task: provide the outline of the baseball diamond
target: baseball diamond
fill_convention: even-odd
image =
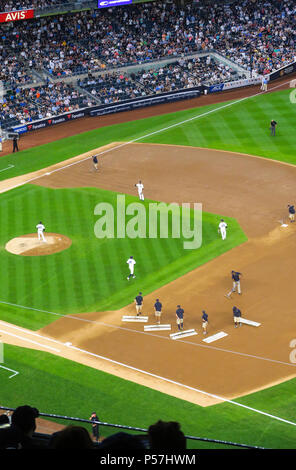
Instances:
[[[79,47],[66,68],[68,50],[64,49],[59,65],[51,52],[52,38],[48,35],[48,59],[42,50],[34,63],[32,51],[27,52],[31,69],[19,68],[20,94],[15,105],[22,99],[31,113],[35,97],[24,91],[41,70],[50,80],[34,85],[40,96],[37,113],[46,120],[46,96],[69,96],[68,113],[131,100],[138,96],[160,95],[161,80],[153,68],[157,60],[167,58],[161,69],[167,83],[176,79],[175,91],[185,89],[182,66],[198,80],[197,65],[209,80],[198,84],[203,92],[200,97],[98,116],[90,114],[55,124],[51,122],[43,128],[27,129],[14,144],[9,140],[3,141],[0,162],[0,346],[3,342],[3,360],[0,364],[1,394],[0,407],[13,408],[28,403],[43,413],[88,419],[95,411],[103,422],[146,428],[158,420],[179,422],[185,435],[203,436],[224,441],[268,448],[295,448],[296,416],[295,303],[294,299],[296,227],[290,208],[295,206],[296,168],[295,122],[296,108],[290,99],[290,77],[279,71],[279,79],[269,80],[273,71],[289,65],[292,55],[289,45],[284,54],[280,34],[276,36],[278,47],[270,60],[260,58],[254,48],[253,64],[256,83],[231,89],[232,79],[247,81],[246,54],[234,53],[234,45],[227,55],[219,38],[215,59],[206,52],[197,61],[195,49],[186,36],[178,41],[187,53],[167,55],[162,51],[174,32],[167,14],[178,15],[170,3],[163,13],[168,23],[168,33],[159,36],[157,17],[154,25],[156,41],[146,58],[139,44],[133,57],[133,31],[130,14],[126,14],[126,31],[119,14],[114,12],[118,28],[131,36],[128,48],[121,36],[116,39],[125,54],[111,56],[113,36],[99,48],[93,47],[84,31],[91,32],[95,44],[103,33],[95,30],[98,13],[81,12],[80,31],[76,30]],[[180,230],[184,205],[189,207],[188,224],[192,235],[198,207],[202,207],[198,234],[201,244],[186,249],[187,234]],[[12,118],[3,105],[13,108],[13,71],[13,60],[5,64],[7,77],[1,118],[5,124]],[[51,420],[38,418],[37,431],[50,434],[61,429],[60,421],[54,415]],[[108,101],[119,85],[115,67],[124,66],[133,72],[121,71],[120,80],[125,80],[124,97]],[[25,26],[31,46],[40,20],[38,16]],[[192,16],[200,7],[188,5],[185,16],[190,31]],[[63,38],[77,22],[69,15],[69,23],[56,36]],[[115,430],[99,425],[101,443]],[[214,444],[192,442],[192,448],[215,448]],[[109,22],[106,8],[101,19],[104,29]],[[221,76],[229,86],[218,90]],[[69,80],[62,84],[62,64]],[[149,208],[160,205],[155,219]],[[276,132],[269,131],[272,118],[276,121]],[[31,124],[21,121],[7,130]],[[148,13],[161,6],[145,6]],[[12,37],[8,27],[5,45]],[[91,433],[90,422],[81,424]],[[223,53],[229,62],[219,63]],[[44,32],[49,20],[43,17]],[[133,8],[140,15],[141,5]]]

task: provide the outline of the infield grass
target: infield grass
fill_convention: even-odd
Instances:
[[[0,224],[0,315],[1,319],[27,328],[38,329],[55,320],[55,315],[39,311],[24,309],[15,305],[61,314],[65,314],[109,310],[113,310],[133,302],[140,289],[145,295],[153,291],[245,241],[246,237],[236,220],[224,217],[229,226],[227,239],[222,242],[217,230],[221,215],[202,213],[202,244],[200,248],[192,250],[184,249],[182,231],[180,238],[172,238],[172,214],[168,218],[168,238],[98,238],[94,234],[95,222],[100,219],[94,212],[95,206],[102,201],[114,208],[115,222],[117,213],[117,193],[93,188],[54,189],[30,185],[24,185],[1,195]],[[11,254],[5,250],[6,243],[13,238],[36,231],[35,227],[40,220],[44,223],[48,232],[60,233],[69,237],[72,241],[72,245],[62,252],[45,256],[24,256]],[[126,261],[132,255],[136,261],[135,273],[137,278],[127,282],[129,272]],[[137,197],[125,195],[126,208],[130,203],[139,202]],[[149,199],[141,203],[147,211],[147,233],[149,222]],[[126,224],[135,217],[126,215]],[[189,216],[193,222],[193,208]]]

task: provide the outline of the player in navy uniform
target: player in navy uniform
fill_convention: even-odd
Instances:
[[[290,223],[295,222],[295,209],[294,205],[288,205],[289,215]]]
[[[93,164],[95,171],[98,171],[98,162],[97,155],[93,155],[92,158]]]
[[[140,293],[136,296],[135,301],[136,306],[137,316],[141,315],[142,311],[143,301],[142,292],[138,292]]]
[[[203,334],[205,335],[207,334],[208,318],[208,314],[204,311],[206,310],[202,310],[202,324]]]
[[[231,290],[227,295],[226,293],[226,297],[229,299],[231,298],[231,294],[235,292],[237,288],[237,291],[240,296],[241,295],[240,276],[242,276],[242,274],[233,270],[232,269],[231,274],[233,282],[233,286]]]
[[[277,122],[274,120],[272,120],[270,124],[271,136],[275,136],[276,132],[276,130]]]
[[[184,311],[179,304],[178,306],[177,304],[176,316],[176,320],[178,327],[179,330],[183,330],[183,325]]]
[[[233,306],[233,315],[234,319],[235,327],[240,326],[241,326],[241,322],[240,319],[242,315],[241,316],[241,311],[235,306]]]
[[[160,319],[162,312],[162,303],[158,300],[160,299],[156,299],[156,301],[154,305],[155,312],[155,316],[157,321],[157,324],[160,324]]]

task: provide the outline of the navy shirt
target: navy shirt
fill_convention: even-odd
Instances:
[[[208,320],[208,314],[207,313],[203,313],[202,318],[203,320],[207,322]]]
[[[162,307],[162,304],[160,302],[156,302],[154,305],[156,311],[161,311]]]
[[[237,307],[233,307],[233,312],[234,316],[239,317],[241,316],[241,312]]]
[[[289,207],[289,213],[291,214],[295,214],[295,209],[293,205],[292,205],[290,206]]]
[[[93,156],[93,161],[94,163],[98,163],[97,157],[95,156]]]
[[[137,305],[141,305],[143,301],[143,297],[140,295],[139,295],[135,298]]]
[[[237,282],[238,280],[239,282],[240,278],[239,276],[242,274],[238,272],[233,271],[235,272],[232,272],[232,279]]]
[[[176,316],[177,314],[178,318],[183,319],[184,310],[182,308],[178,308],[176,311]]]

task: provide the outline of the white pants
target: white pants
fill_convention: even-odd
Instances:
[[[144,200],[144,196],[143,192],[138,191],[140,192],[138,192],[139,198],[140,200]]]
[[[222,241],[223,240],[227,239],[226,238],[226,229],[221,229],[220,233],[221,232]]]
[[[41,239],[45,242],[46,242],[43,232],[43,230],[38,230],[38,240],[42,240]]]
[[[134,266],[130,266],[129,268],[131,276],[132,275],[134,274]]]

